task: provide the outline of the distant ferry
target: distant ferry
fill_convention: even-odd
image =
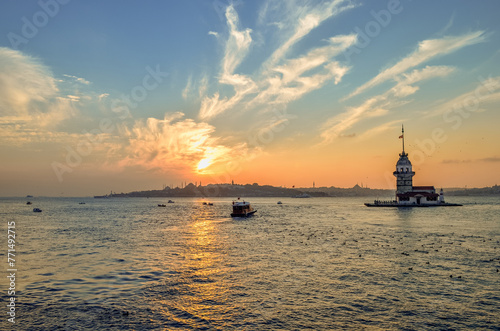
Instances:
[[[253,209],[249,202],[241,201],[240,202],[240,198],[238,198],[238,201],[233,201],[233,212],[231,213],[231,217],[247,217],[253,215],[257,210]]]
[[[372,203],[365,203],[366,206],[371,207],[425,207],[448,206],[463,206],[459,204],[449,203],[445,203],[443,190],[441,189],[439,194],[437,194],[434,186],[413,186],[412,178],[416,174],[412,169],[412,165],[404,148],[404,127],[402,127],[402,135],[398,137],[403,139],[403,148],[402,153],[399,154],[400,157],[396,165],[396,170],[393,174],[397,179],[396,185],[397,183],[396,199],[391,201],[386,201],[376,200]]]

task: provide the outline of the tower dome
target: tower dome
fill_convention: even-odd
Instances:
[[[403,172],[407,171],[411,172],[412,170],[412,165],[408,157],[408,154],[403,152],[403,153],[400,154],[400,157],[396,165],[396,171],[399,172]]]

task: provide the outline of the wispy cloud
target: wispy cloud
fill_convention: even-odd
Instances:
[[[362,119],[368,117],[373,117],[374,114],[384,114],[388,111],[383,107],[388,105],[387,101],[385,96],[378,96],[369,99],[359,106],[348,108],[345,112],[335,116],[326,121],[321,127],[321,133],[322,143],[325,144],[332,142],[336,138],[344,136],[344,131],[349,129]]]
[[[234,73],[235,70],[244,59],[248,53],[252,41],[251,34],[252,29],[245,29],[241,30],[239,26],[239,18],[235,8],[231,5],[226,8],[226,16],[228,31],[228,38],[225,45],[225,50],[221,65],[221,71],[219,83],[229,85],[233,87],[235,91],[235,95],[231,98],[227,98],[219,99],[219,93],[215,93],[213,97],[205,97],[202,101],[200,109],[200,118],[205,119],[209,119],[214,117],[234,106],[247,94],[254,90],[255,84],[250,78],[244,75]]]
[[[392,66],[384,70],[367,82],[359,87],[345,98],[343,99],[346,100],[361,93],[386,81],[394,78],[408,70],[434,58],[448,54],[458,50],[464,47],[479,43],[485,41],[486,37],[484,31],[477,31],[458,36],[448,36],[438,39],[431,39],[420,42],[416,50]]]
[[[18,146],[31,143],[36,144],[43,142],[54,143],[58,138],[60,143],[66,143],[71,140],[78,124],[67,125],[69,121],[78,118],[80,123],[83,117],[81,112],[87,109],[99,109],[99,103],[106,98],[109,94],[86,93],[90,82],[82,78],[70,75],[64,75],[59,78],[54,77],[50,69],[39,60],[18,51],[0,47],[0,124],[2,128],[0,135],[2,144],[14,144]]]
[[[462,159],[446,159],[442,161],[442,163],[447,164],[463,164],[480,162],[495,163],[499,163],[500,161],[500,157],[496,156],[492,156],[492,157],[481,158],[477,159],[466,159],[460,160]]]
[[[209,120],[229,110],[248,110],[271,105],[283,105],[300,98],[311,91],[319,88],[331,80],[337,85],[350,68],[335,60],[335,56],[340,54],[356,42],[356,35],[338,36],[332,37],[326,41],[326,45],[311,49],[305,53],[292,57],[287,57],[293,45],[303,38],[326,19],[337,15],[343,11],[355,7],[348,1],[327,1],[316,7],[300,6],[294,2],[280,3],[267,2],[267,10],[281,8],[286,5],[286,12],[297,18],[291,22],[291,29],[280,31],[281,44],[278,44],[274,52],[250,75],[236,72],[237,68],[249,53],[252,45],[251,30],[240,28],[238,15],[233,7],[229,6],[226,12],[227,25],[229,30],[218,83],[233,87],[234,93],[230,96],[221,96],[221,92],[217,91],[211,96],[207,96],[202,99],[199,116],[203,120]],[[260,16],[260,20],[265,20],[267,14],[264,10]]]
[[[6,48],[0,48],[0,116],[12,115],[16,114],[21,115],[28,115],[38,111],[38,103],[42,103],[47,102],[56,96],[59,91],[56,80],[53,76],[49,69],[34,58],[17,51]]]
[[[86,85],[90,85],[90,81],[87,80],[83,78],[71,75],[65,74],[63,74],[63,76],[71,79],[79,83]]]
[[[441,77],[445,77],[449,75],[454,72],[456,68],[448,66],[427,66],[422,69],[418,69],[414,70],[409,73],[402,74],[401,76],[395,78],[397,85],[393,87],[390,91],[394,94],[395,97],[399,97],[401,98],[413,94],[418,91],[419,87],[414,85],[419,82],[433,78]]]
[[[416,93],[419,89],[418,83],[432,78],[445,77],[453,73],[457,69],[449,66],[427,66],[421,69],[409,70],[439,56],[445,55],[467,46],[484,41],[486,37],[483,30],[455,37],[444,37],[440,39],[425,40],[420,43],[415,51],[359,87],[344,100],[361,93],[388,80],[394,80],[397,84],[382,94],[369,98],[360,105],[355,107],[348,107],[345,112],[330,118],[326,123],[322,125],[321,132],[322,143],[328,143],[339,137],[345,136],[345,131],[364,119],[382,116],[388,113],[390,109],[400,106],[411,101],[404,98]],[[426,116],[433,116],[445,112],[451,105],[455,105],[471,95],[475,90],[455,99],[432,111]]]
[[[196,77],[190,74],[187,79],[185,87],[182,91],[181,95],[184,100],[193,100],[199,102],[205,95],[208,88],[208,84],[209,82],[207,74],[202,74],[201,77]]]
[[[396,120],[390,121],[377,126],[368,130],[359,136],[359,139],[363,140],[364,139],[371,139],[371,138],[380,134],[388,131],[397,132],[396,129],[401,126],[401,123],[405,121],[404,120],[398,119]]]
[[[276,4],[273,6],[275,10],[287,15],[288,24],[281,26],[286,26],[290,27],[288,31],[284,31],[285,41],[275,50],[266,63],[264,67],[271,68],[281,61],[293,46],[321,24],[324,21],[339,14],[344,11],[356,7],[351,1],[339,0],[322,2],[319,6],[309,7],[301,2],[298,5],[295,1],[281,2],[281,6]],[[287,6],[284,11],[282,6]]]
[[[447,66],[427,66],[422,69],[416,69],[410,72],[394,77],[396,85],[380,95],[369,98],[360,105],[353,107],[348,107],[346,111],[331,118],[324,123],[321,128],[321,136],[323,144],[330,143],[336,138],[341,137],[345,135],[345,131],[351,128],[357,123],[363,120],[375,117],[380,117],[389,113],[390,109],[400,106],[408,102],[405,98],[417,92],[419,88],[416,84],[425,80],[438,77],[444,77],[449,75],[455,71],[455,68]],[[372,134],[377,131],[371,131]]]
[[[108,97],[109,95],[109,93],[104,93],[100,94],[97,96],[99,101],[101,101]]]
[[[456,11],[454,11],[452,15],[446,25],[444,26],[442,30],[437,33],[437,35],[441,36],[443,35],[453,26],[456,15]]]
[[[182,96],[185,101],[188,97],[188,96],[192,89],[192,76],[191,74],[188,78],[186,85],[182,92]]]
[[[227,25],[229,30],[229,36],[226,43],[225,53],[222,65],[222,80],[224,80],[226,75],[232,75],[234,71],[243,60],[248,53],[252,41],[251,34],[251,29],[246,29],[240,30],[239,25],[239,18],[234,7],[231,5],[227,7],[226,12]]]
[[[73,82],[68,84],[64,79],[56,79],[50,70],[37,59],[20,52],[6,48],[0,48],[0,116],[4,130],[0,134],[4,143],[17,133],[19,137],[16,145],[28,142],[30,137],[32,141],[39,140],[52,140],[54,136],[48,130],[53,130],[63,122],[79,114],[79,110],[76,104],[87,100],[87,97],[80,93],[74,88],[72,83],[87,85],[87,81],[74,76],[64,75]],[[49,139],[40,139],[41,136],[51,137]],[[35,135],[31,132],[41,132]],[[13,129],[17,132],[8,132]]]
[[[205,73],[200,80],[198,86],[198,95],[200,99],[204,96],[207,90],[208,86],[208,77]]]
[[[335,84],[339,83],[344,75],[348,72],[349,68],[334,60],[334,58],[355,43],[356,38],[354,34],[345,36],[338,36],[330,38],[327,46],[314,49],[302,56],[292,59],[284,61],[282,65],[277,65],[259,84],[260,90],[259,94],[252,100],[248,103],[248,107],[252,107],[264,104],[285,104],[298,99],[308,93],[321,87],[327,82],[333,80]],[[315,73],[306,74],[316,69]]]
[[[424,117],[428,118],[442,115],[456,110],[463,113],[464,109],[473,109],[473,111],[478,112],[482,111],[486,105],[500,101],[500,76],[495,77],[490,77],[480,82],[478,81],[477,86],[467,92],[461,94],[439,105],[424,113]]]

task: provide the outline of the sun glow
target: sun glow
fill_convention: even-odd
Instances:
[[[200,160],[200,162],[198,164],[197,169],[200,170],[204,169],[211,165],[211,159],[207,158]]]

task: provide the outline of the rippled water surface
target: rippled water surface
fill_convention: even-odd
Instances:
[[[365,199],[342,198],[280,199],[284,205],[277,205],[277,198],[250,198],[258,212],[249,219],[230,219],[231,199],[210,199],[214,206],[203,205],[200,199],[180,198],[163,208],[156,206],[166,199],[96,199],[34,198],[31,206],[26,205],[26,199],[0,199],[2,226],[2,261],[6,261],[7,221],[15,221],[17,238],[16,330],[89,329],[146,330],[150,329],[181,330],[235,330],[370,329],[500,329],[500,202],[498,198],[448,198],[466,204],[462,207],[401,209],[364,207]],[[8,285],[3,275],[0,283],[4,304]],[[0,329],[11,327],[4,308]],[[40,207],[43,213],[32,213],[32,207]]]

